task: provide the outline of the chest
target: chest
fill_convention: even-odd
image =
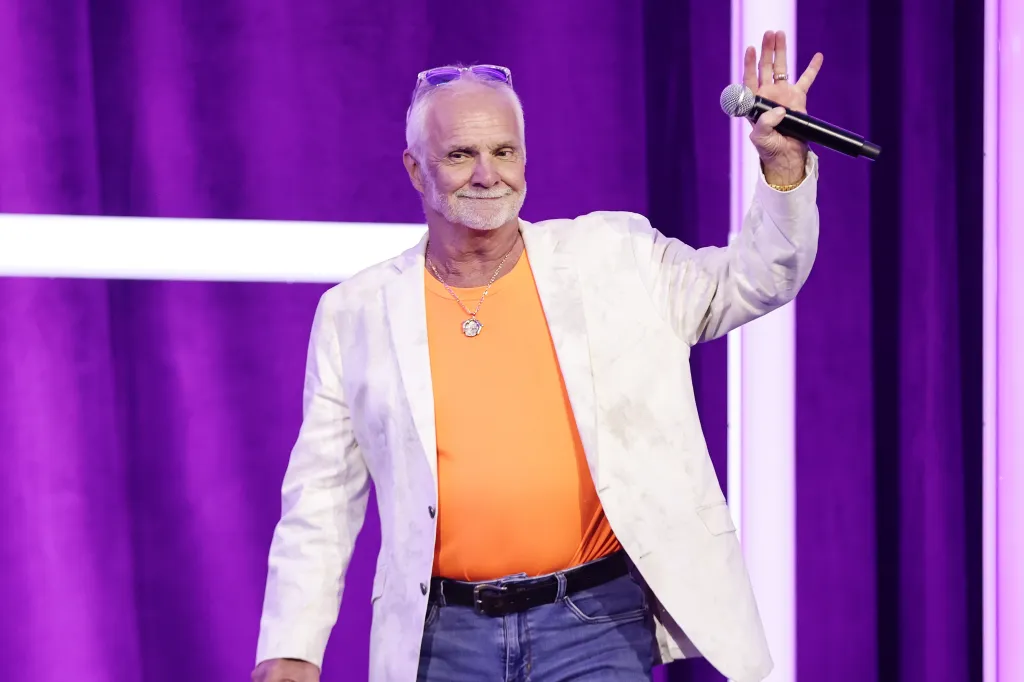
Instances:
[[[515,409],[517,405],[534,404],[571,409],[592,469],[613,449],[661,437],[689,387],[688,348],[672,331],[654,306],[634,268],[596,258],[554,258],[534,269],[532,296],[514,296],[508,290],[486,300],[480,310],[481,335],[469,339],[460,332],[466,313],[458,304],[425,290],[422,269],[403,276],[339,318],[345,393],[350,408],[353,432],[371,464],[380,458],[418,456],[427,461],[436,479],[437,427],[443,424],[458,424],[460,418],[474,410]]]

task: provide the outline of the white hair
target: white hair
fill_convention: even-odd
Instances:
[[[462,72],[460,79],[442,85],[434,86],[422,81],[418,81],[406,117],[406,146],[416,156],[424,143],[428,106],[434,94],[443,90],[460,87],[460,84],[469,83],[480,84],[510,94],[522,141],[525,146],[525,119],[522,104],[516,92],[506,83],[479,77],[467,70]],[[452,68],[465,68],[461,65],[451,65]]]

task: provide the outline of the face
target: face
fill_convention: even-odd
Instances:
[[[426,210],[435,212],[451,223],[478,230],[494,230],[517,218],[525,199],[525,150],[514,107],[508,94],[490,87],[467,84],[436,93],[427,111],[425,138],[417,160],[407,154],[406,163],[415,186],[423,193]]]

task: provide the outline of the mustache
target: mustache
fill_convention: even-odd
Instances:
[[[462,198],[489,199],[503,198],[507,196],[511,196],[514,192],[511,188],[504,188],[500,189],[475,191],[460,190],[455,193],[455,197]]]

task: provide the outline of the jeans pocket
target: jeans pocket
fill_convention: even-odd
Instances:
[[[591,589],[583,590],[564,597],[563,603],[574,617],[584,623],[623,623],[643,620],[648,614],[649,608],[644,590],[632,577],[627,575]]]
[[[430,603],[428,603],[427,610],[424,622],[424,629],[428,628],[436,622],[438,618],[441,606],[435,602]]]

